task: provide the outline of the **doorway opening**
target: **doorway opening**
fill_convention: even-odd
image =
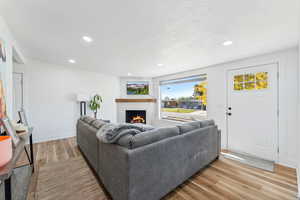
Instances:
[[[24,75],[23,73],[15,72],[13,74],[13,119],[16,121],[20,120],[19,119],[19,117],[18,112],[24,108]]]

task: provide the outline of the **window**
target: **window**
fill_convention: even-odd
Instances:
[[[259,90],[268,88],[268,72],[259,72],[255,74],[254,73],[244,74],[235,75],[234,78],[234,90],[238,91],[245,90]]]
[[[207,110],[207,75],[199,75],[195,76],[178,79],[165,81],[161,81],[160,84],[161,112],[161,118],[166,119],[182,121],[186,121],[206,119],[207,115],[206,108]]]

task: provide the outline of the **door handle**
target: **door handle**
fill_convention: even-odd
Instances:
[[[228,113],[227,111],[227,115],[230,116],[233,114],[229,112]]]

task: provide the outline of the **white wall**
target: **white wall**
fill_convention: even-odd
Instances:
[[[228,69],[238,68],[258,65],[260,64],[273,63],[277,62],[279,65],[279,71],[280,75],[279,82],[279,108],[280,112],[279,121],[279,145],[280,151],[278,159],[278,163],[288,166],[297,167],[297,158],[298,154],[297,149],[297,110],[295,109],[297,106],[297,92],[298,88],[297,84],[298,73],[297,75],[298,61],[298,48],[293,48],[287,50],[240,60],[223,64],[216,65],[171,75],[159,77],[153,79],[154,91],[158,99],[158,89],[159,81],[206,73],[208,76],[208,116],[214,119],[219,127],[222,131],[222,148],[226,148],[226,140],[227,136],[226,127],[226,74]]]
[[[25,92],[24,96],[25,109],[27,110],[30,123],[35,127],[34,136],[34,141],[37,142],[57,139],[62,138],[70,137],[75,135],[76,120],[80,117],[79,105],[76,101],[76,94],[83,93],[88,95],[99,94],[103,97],[103,103],[98,118],[107,119],[116,122],[116,109],[115,100],[113,100],[119,96],[119,79],[115,77],[87,71],[79,70],[72,68],[72,65],[64,66],[58,66],[32,60],[29,60],[26,65],[15,65],[14,70],[16,72],[24,72],[24,88]],[[93,116],[90,110],[88,115]]]

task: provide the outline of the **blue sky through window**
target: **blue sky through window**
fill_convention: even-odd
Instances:
[[[194,86],[197,84],[199,84],[199,81],[191,81],[193,82],[188,82],[182,83],[165,85],[161,85],[160,90],[161,88],[161,98],[164,99],[166,98],[164,97],[174,98],[176,99],[180,97],[189,97],[193,96],[194,90]]]

